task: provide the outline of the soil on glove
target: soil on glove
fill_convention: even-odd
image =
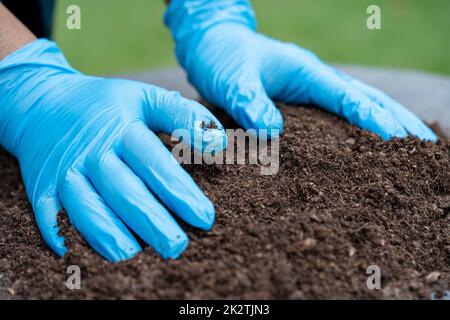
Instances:
[[[190,237],[190,245],[178,260],[163,261],[149,246],[132,260],[116,264],[109,264],[91,250],[63,216],[61,223],[70,252],[62,259],[55,257],[41,239],[26,197],[16,161],[3,150],[0,155],[0,297],[39,298],[269,298],[292,299],[315,298],[421,298],[440,297],[450,286],[450,145],[445,140],[435,144],[414,139],[382,141],[377,136],[356,128],[325,112],[310,108],[281,106],[286,127],[280,141],[280,165],[277,175],[261,176],[259,165],[194,165],[185,167],[216,206],[216,224],[211,232],[204,232],[182,225]],[[66,286],[69,265],[78,265],[81,269],[81,290],[69,290]],[[368,290],[366,269],[373,265],[379,266],[381,274],[381,289]]]

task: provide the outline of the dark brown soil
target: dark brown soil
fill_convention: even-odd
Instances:
[[[411,139],[383,142],[376,136],[356,128],[322,111],[306,108],[282,107],[285,118],[285,130],[280,143],[280,169],[276,176],[261,176],[258,165],[198,165],[187,167],[190,173],[216,205],[217,221],[212,232],[200,232],[183,225],[191,238],[190,245],[179,260],[164,261],[149,248],[132,260],[117,264],[108,263],[95,254],[63,219],[64,230],[71,252],[63,259],[58,259],[46,248],[37,230],[22,186],[16,161],[4,152],[0,153],[0,296],[28,298],[349,298],[430,298],[431,293],[450,289],[450,144],[441,141],[436,145]],[[67,265],[78,264],[82,271],[82,290],[68,290],[65,285]],[[366,269],[373,264],[380,266],[382,277],[382,290],[368,290]]]
[[[218,127],[216,123],[212,120],[208,123],[204,121],[202,121],[201,126],[202,129],[217,129]]]

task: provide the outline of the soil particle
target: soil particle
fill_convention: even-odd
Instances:
[[[114,264],[105,261],[91,250],[62,214],[59,220],[70,252],[60,260],[45,246],[36,227],[21,181],[17,162],[3,150],[0,154],[0,296],[27,298],[258,298],[302,299],[309,298],[375,298],[380,299],[441,297],[450,286],[450,144],[444,140],[434,144],[411,138],[383,142],[377,136],[356,128],[333,116],[317,109],[281,106],[286,128],[280,140],[280,168],[276,175],[262,176],[258,165],[199,165],[185,166],[189,173],[215,204],[217,216],[214,229],[210,232],[199,231],[182,224],[191,239],[189,246],[180,259],[164,261],[148,247],[132,260]],[[66,288],[67,267],[75,264],[81,268],[81,290],[70,290]],[[381,273],[381,290],[368,290],[367,285],[367,268],[372,265],[379,265]]]
[[[211,120],[210,122],[202,121],[201,126],[202,129],[217,129],[218,127],[215,121]]]

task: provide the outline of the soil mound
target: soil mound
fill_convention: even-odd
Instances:
[[[148,247],[133,260],[115,264],[107,263],[90,249],[63,216],[61,221],[70,252],[64,259],[57,259],[44,244],[36,227],[24,190],[16,161],[3,150],[0,155],[0,296],[27,298],[272,298],[289,299],[314,298],[430,298],[434,291],[438,298],[450,287],[450,146],[445,139],[435,144],[411,138],[384,142],[377,136],[356,128],[325,112],[310,108],[281,106],[286,128],[280,140],[280,163],[277,175],[261,176],[259,165],[194,165],[185,167],[215,204],[217,215],[215,227],[211,232],[201,232],[183,225],[191,240],[188,248],[179,260],[164,261]],[[67,267],[74,264],[81,267],[82,287],[79,291],[66,288]],[[367,267],[377,264],[381,273],[381,290],[369,290],[367,286]]]

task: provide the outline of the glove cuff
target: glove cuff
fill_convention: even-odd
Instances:
[[[49,86],[49,79],[52,74],[64,72],[65,73],[78,73],[68,63],[61,51],[54,42],[44,39],[39,39],[31,42],[19,49],[15,51],[0,61],[0,144],[4,146],[9,152],[16,156],[16,149],[17,143],[25,127],[26,120],[30,117],[29,106],[39,99],[39,95],[34,94],[36,88],[41,87]]]
[[[190,52],[190,46],[198,42],[204,33],[210,28],[215,25],[223,23],[238,23],[256,31],[256,20],[254,12],[249,0],[172,0],[167,9],[164,16],[164,21],[171,31],[176,45],[176,54],[179,62],[184,67],[187,52]]]
[[[0,61],[0,74],[1,74],[14,68],[22,67],[46,67],[62,69],[71,72],[75,72],[75,70],[70,66],[58,46],[54,42],[44,38],[43,38],[32,41],[21,48],[15,51]],[[0,86],[3,85],[0,77]]]

